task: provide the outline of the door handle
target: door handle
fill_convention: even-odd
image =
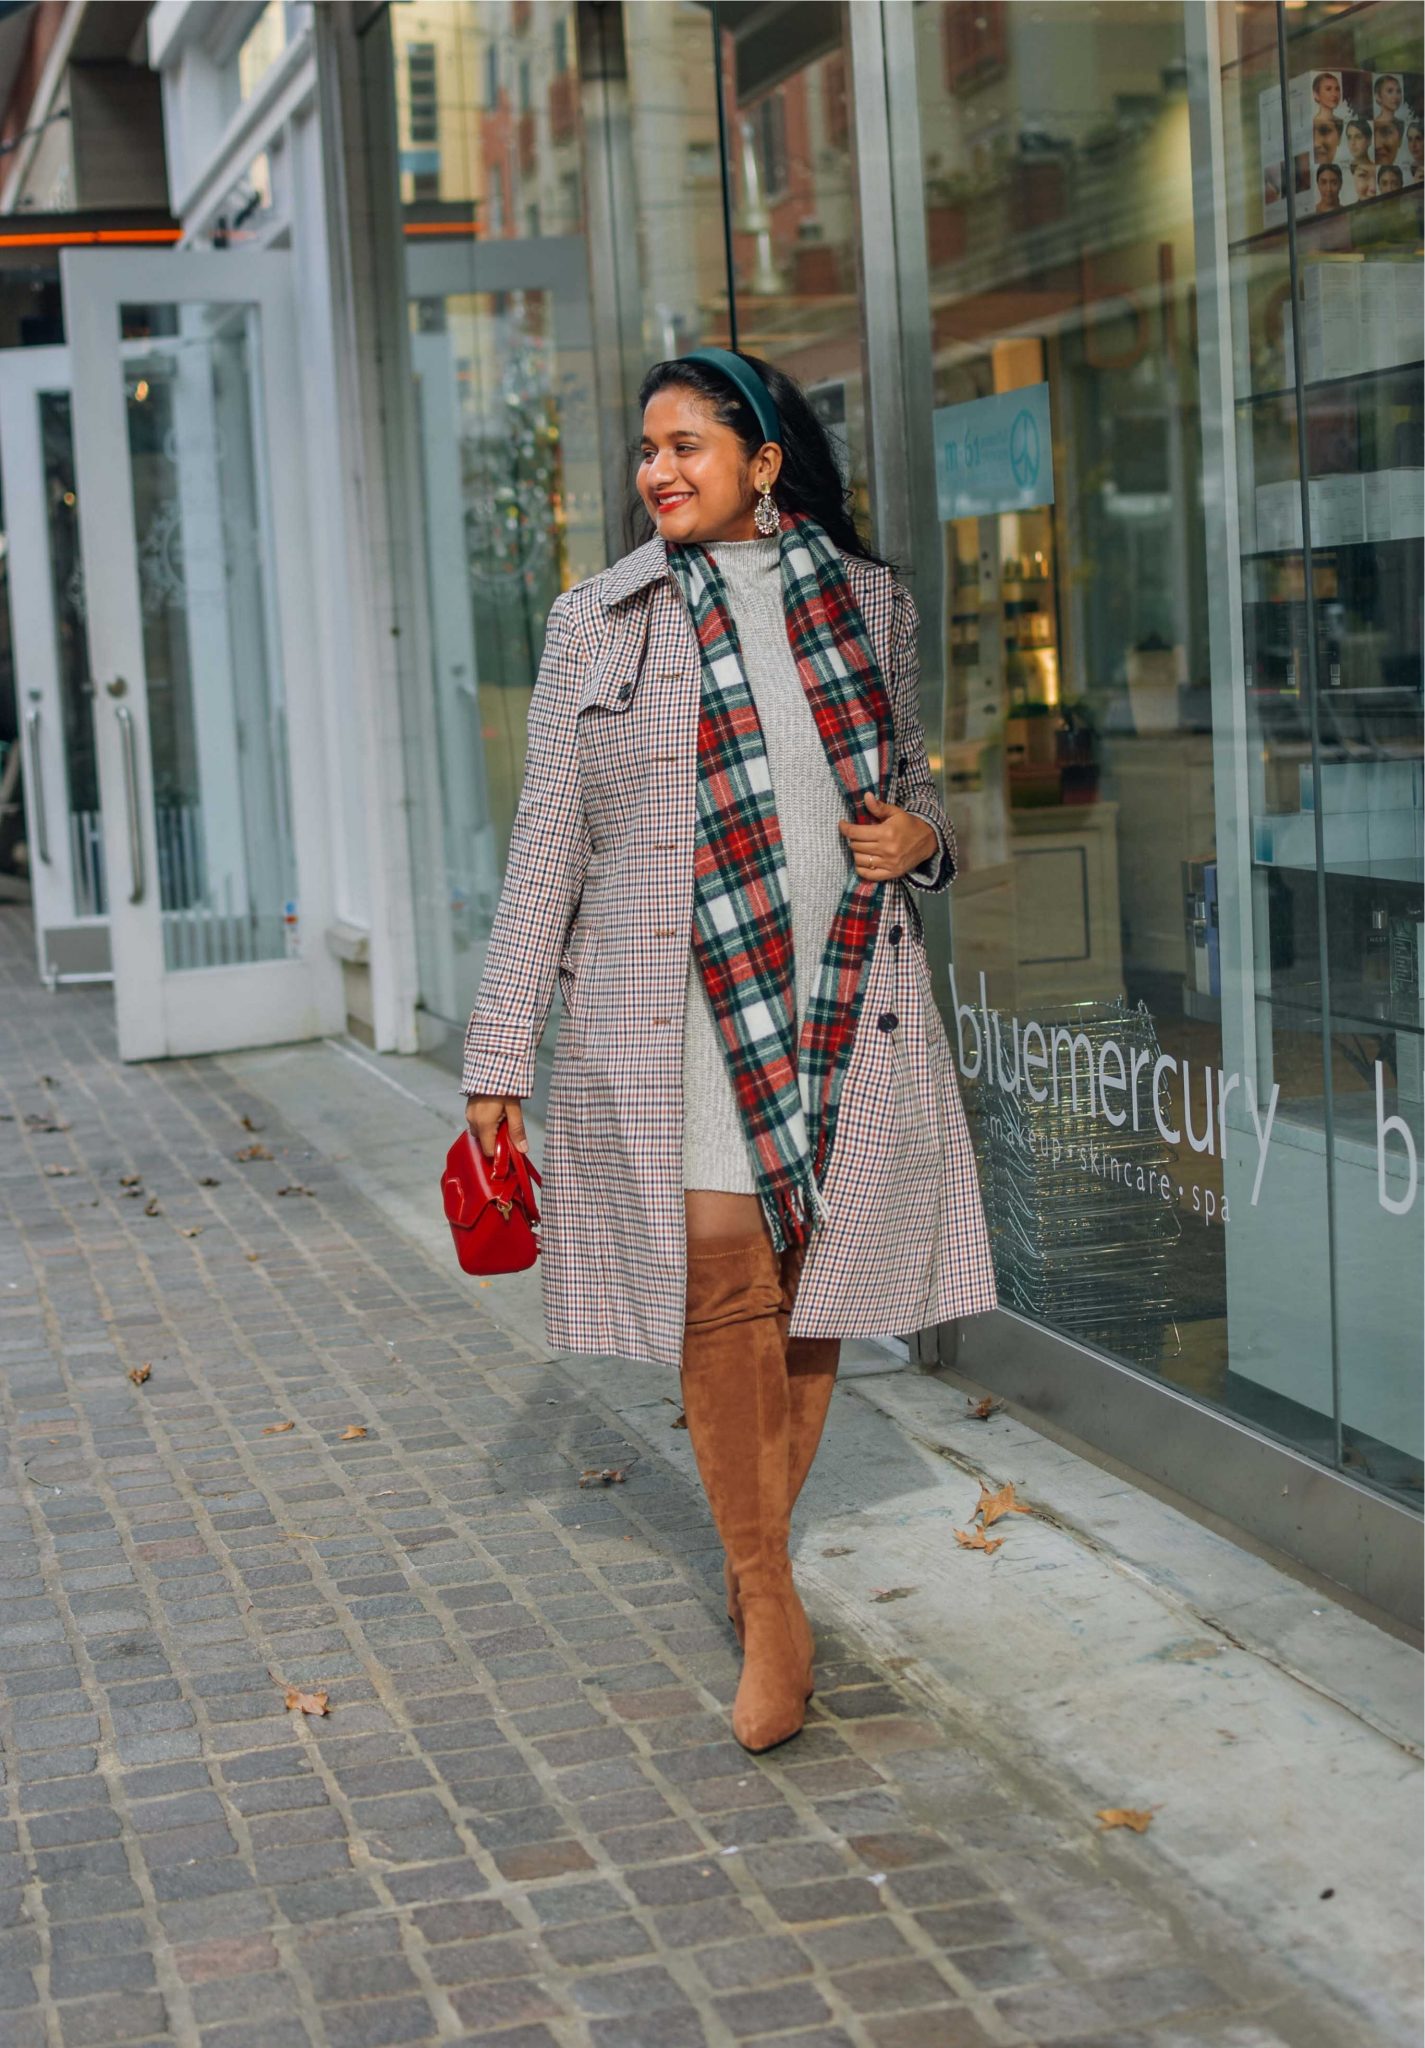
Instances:
[[[26,711],[25,722],[29,745],[32,806],[37,858],[48,866],[51,861],[48,838],[43,772],[40,751],[41,706],[33,703]]]
[[[145,884],[143,844],[138,805],[138,771],[134,722],[130,708],[120,705],[115,713],[120,733],[124,776],[131,876],[130,904],[136,904],[143,898]]]

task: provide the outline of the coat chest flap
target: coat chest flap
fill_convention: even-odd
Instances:
[[[672,830],[692,831],[701,665],[687,612],[667,584],[615,609],[608,616],[601,647],[581,685],[578,698],[575,743],[595,853],[615,851],[633,834],[652,852]]]

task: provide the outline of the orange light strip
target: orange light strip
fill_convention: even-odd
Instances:
[[[462,236],[478,238],[480,231],[476,223],[442,222],[426,223],[404,223],[403,232],[407,237],[428,236]]]
[[[73,231],[43,234],[20,234],[0,233],[0,248],[46,248],[77,245],[162,244],[170,245],[178,241],[181,229],[146,229]]]

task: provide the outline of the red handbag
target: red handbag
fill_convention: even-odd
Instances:
[[[510,1145],[507,1123],[498,1127],[493,1159],[487,1159],[474,1133],[467,1128],[450,1146],[441,1183],[445,1214],[450,1224],[459,1264],[466,1274],[488,1276],[523,1271],[535,1263],[540,1247],[534,1229],[541,1219],[532,1187],[543,1183],[531,1160]]]

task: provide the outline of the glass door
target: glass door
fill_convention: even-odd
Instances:
[[[71,354],[80,512],[120,1052],[127,1059],[206,1052],[315,1036],[343,1024],[341,976],[323,941],[329,917],[321,737],[310,635],[301,422],[287,254],[65,251],[61,265]]]
[[[68,350],[48,347],[0,351],[0,468],[3,472],[12,628],[20,709],[27,835],[39,971],[46,984],[109,977],[110,948],[75,480]]]

